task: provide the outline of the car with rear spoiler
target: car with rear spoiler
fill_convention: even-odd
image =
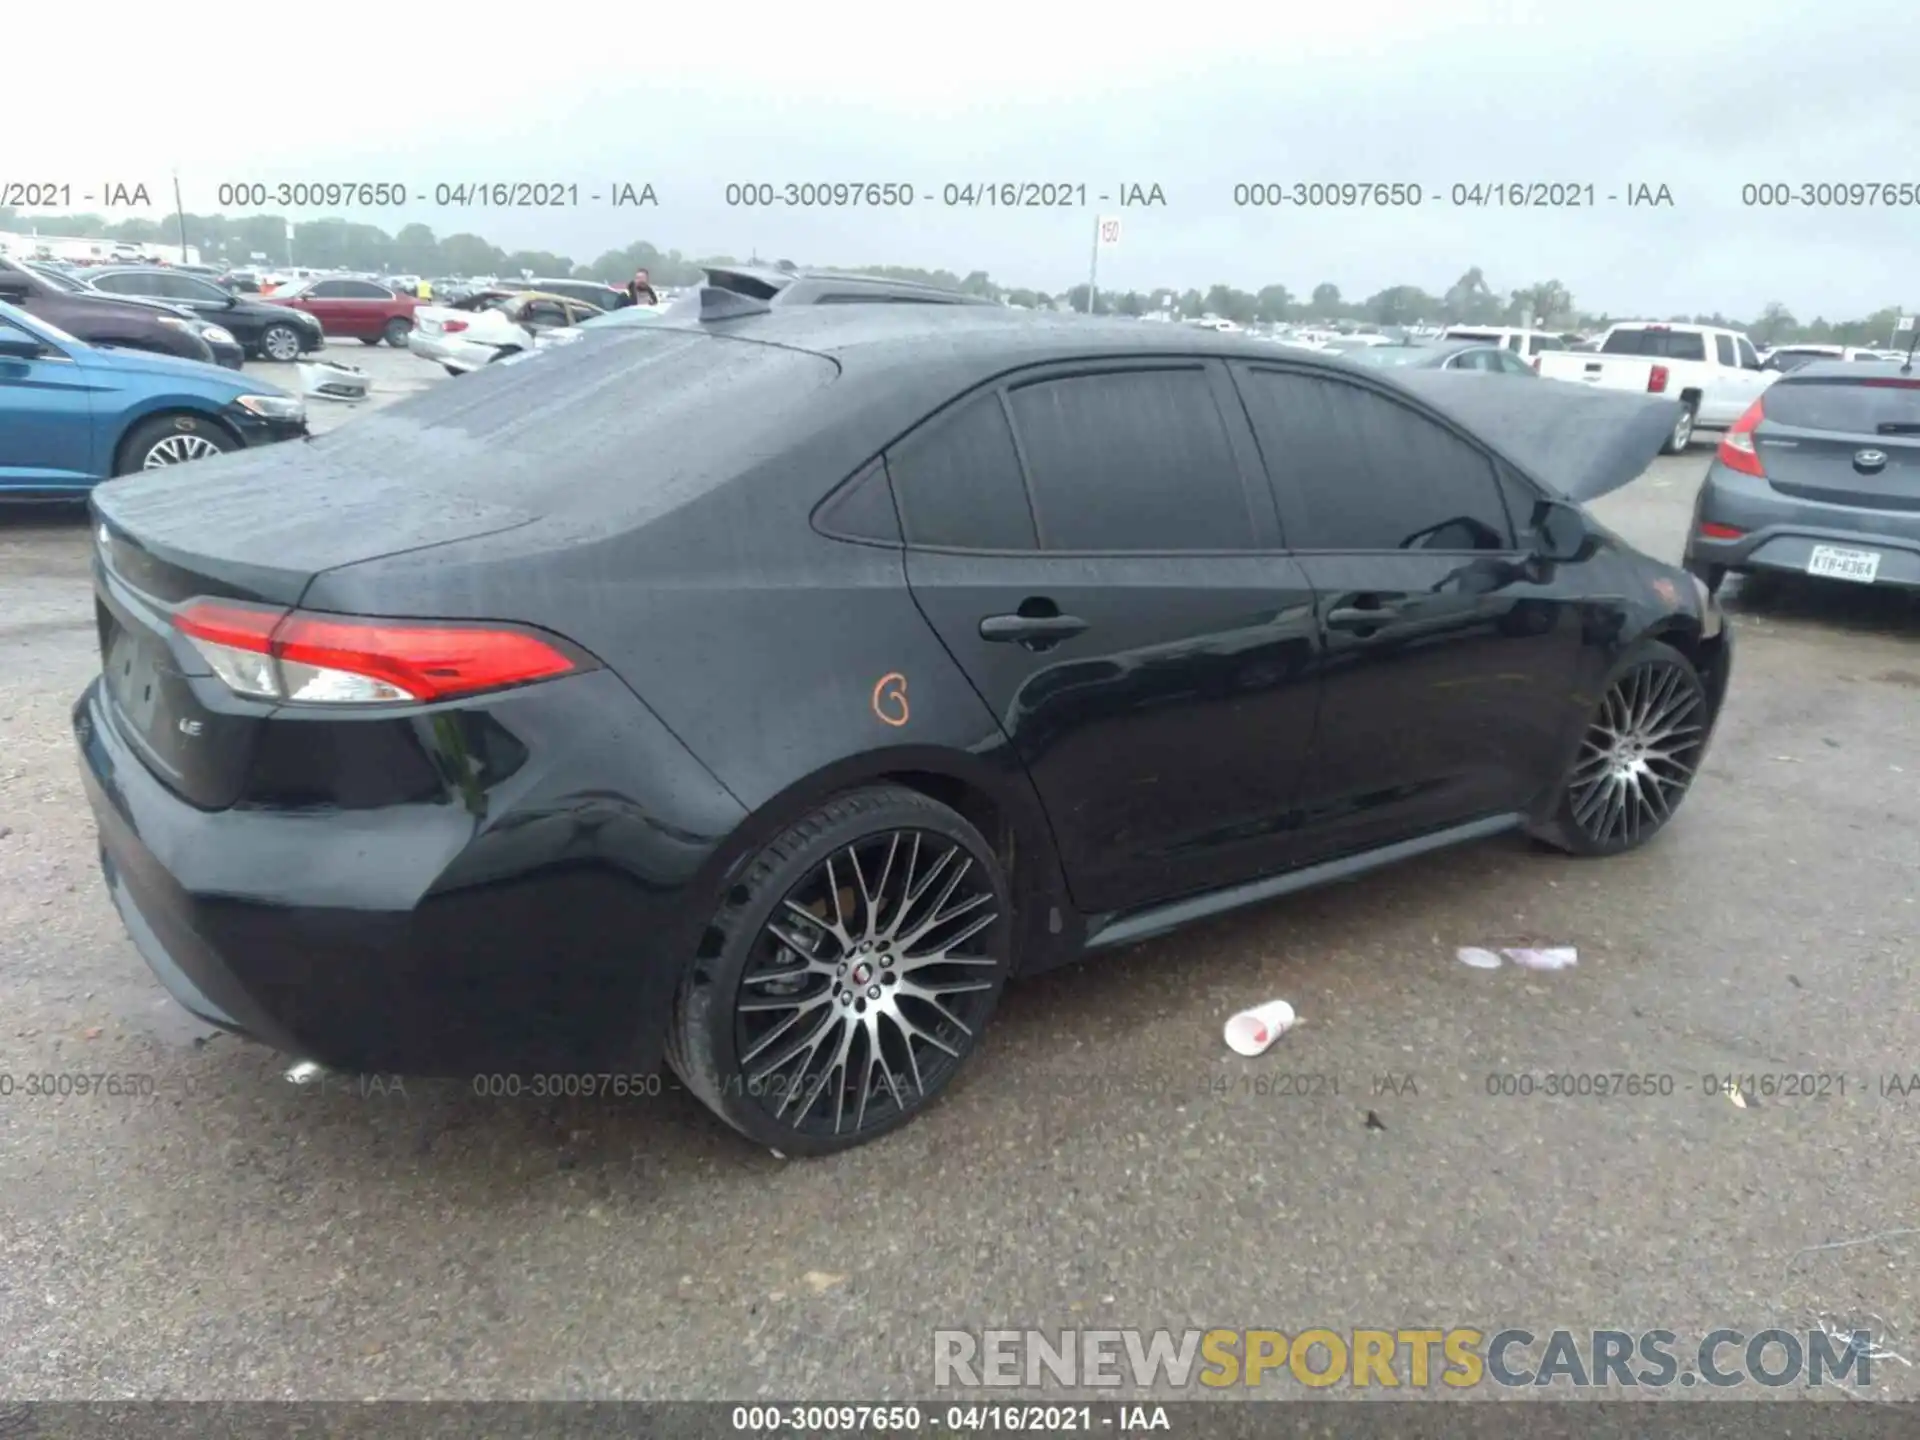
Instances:
[[[1777,372],[1764,370],[1758,353],[1745,333],[1726,328],[1685,323],[1634,322],[1612,325],[1594,352],[1562,351],[1542,353],[1536,368],[1543,378],[1662,396],[1679,401],[1681,408],[1664,454],[1677,454],[1689,447],[1695,429],[1725,430],[1737,421],[1765,388],[1779,377]]]

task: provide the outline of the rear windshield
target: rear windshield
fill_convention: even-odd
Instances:
[[[1798,428],[1861,434],[1920,434],[1920,377],[1850,377],[1790,376],[1775,383],[1764,393],[1764,409],[1767,420]]]
[[[1699,333],[1652,329],[1624,329],[1612,331],[1602,347],[1602,353],[1703,361],[1706,357],[1705,337]]]
[[[443,474],[422,481],[430,488],[444,478],[466,497],[539,515],[639,519],[669,510],[779,453],[818,416],[819,391],[838,377],[838,364],[816,353],[675,329],[633,326],[527,355],[514,368],[518,393],[508,401],[504,384],[483,404],[460,384],[439,385],[384,413],[394,424],[337,431],[336,452],[345,452],[357,430],[367,444],[394,445],[400,423],[417,430],[421,445],[448,452]],[[463,455],[469,445],[489,461],[479,465]],[[451,444],[442,429],[465,438]]]

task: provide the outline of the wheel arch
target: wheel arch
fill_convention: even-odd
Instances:
[[[1698,616],[1673,614],[1656,621],[1638,638],[1663,643],[1682,654],[1696,670],[1707,690],[1713,712],[1717,714],[1725,692],[1728,675],[1728,632],[1724,625],[1713,635],[1708,635]]]
[[[726,841],[712,868],[709,893],[716,900],[770,841],[833,797],[872,786],[893,785],[915,791],[954,810],[981,832],[1003,864],[1014,899],[1014,974],[1046,968],[1077,952],[1085,924],[1071,905],[1049,823],[1023,769],[966,752],[937,747],[913,746],[878,749],[838,760],[791,784],[761,804]]]
[[[158,404],[137,414],[127,417],[112,447],[112,463],[117,474],[133,436],[143,427],[154,421],[184,415],[216,428],[230,439],[236,447],[244,446],[244,439],[234,428],[215,412],[194,404],[171,401]]]

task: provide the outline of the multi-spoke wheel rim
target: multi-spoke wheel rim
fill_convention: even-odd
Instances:
[[[1676,422],[1672,438],[1674,449],[1684,449],[1690,441],[1693,424],[1693,416],[1690,410],[1683,409],[1682,413]]]
[[[265,347],[270,357],[276,360],[284,362],[294,358],[299,354],[300,343],[298,337],[284,327],[275,327],[269,331],[265,339]]]
[[[158,441],[149,449],[142,468],[150,469],[185,463],[221,453],[220,447],[199,434],[175,434]]]
[[[1584,835],[1599,845],[1632,844],[1663,825],[1684,796],[1696,773],[1705,733],[1704,697],[1682,665],[1652,660],[1635,668],[1612,685],[1584,738],[1569,788],[1572,819]]]
[[[875,1128],[914,1108],[935,1091],[965,1056],[989,1011],[1002,968],[998,953],[1000,905],[992,879],[965,847],[934,831],[898,830],[861,838],[834,851],[784,896],[754,942],[735,1002],[738,1080],[744,1094],[780,1122],[810,1134],[848,1135]]]

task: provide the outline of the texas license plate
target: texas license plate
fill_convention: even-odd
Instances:
[[[1881,557],[1879,552],[1820,545],[1813,547],[1807,567],[1807,574],[1868,584],[1875,582]]]

